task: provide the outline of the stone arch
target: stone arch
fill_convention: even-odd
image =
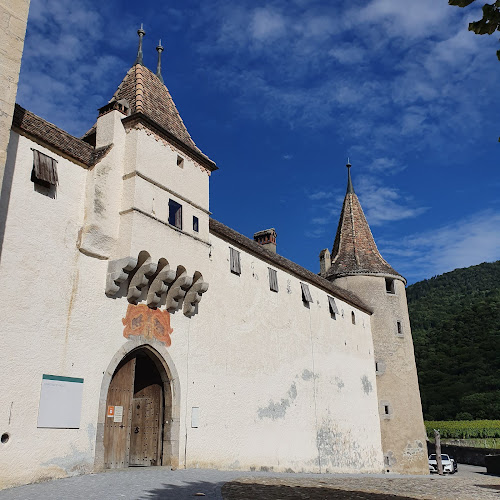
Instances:
[[[162,465],[170,465],[173,469],[178,468],[179,464],[180,413],[180,383],[179,376],[169,352],[162,343],[154,341],[146,341],[137,337],[126,341],[113,357],[104,374],[100,389],[94,468],[97,471],[104,470],[104,428],[107,410],[106,405],[108,390],[114,373],[121,361],[135,351],[145,351],[154,363],[162,379],[164,386],[164,393],[170,397],[171,403],[171,410],[170,415],[166,415],[163,436]]]

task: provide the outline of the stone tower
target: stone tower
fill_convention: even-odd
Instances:
[[[406,280],[385,261],[378,250],[351,181],[350,166],[348,162],[348,184],[331,256],[326,249],[320,255],[321,275],[336,285],[353,292],[374,310],[371,320],[376,366],[380,421],[385,470],[408,474],[428,474],[426,435],[423,419],[405,289]]]

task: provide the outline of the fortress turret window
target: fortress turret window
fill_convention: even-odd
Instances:
[[[194,216],[193,217],[193,231],[195,232],[199,232],[199,221],[198,217]]]
[[[356,320],[354,311],[351,312],[351,316],[352,324],[354,325],[356,324]]]
[[[177,166],[181,168],[184,168],[184,158],[182,158],[182,157],[178,155],[177,158]]]
[[[395,294],[395,288],[394,279],[386,278],[385,281],[386,288],[386,292],[390,294]]]
[[[178,203],[173,200],[169,200],[169,216],[168,223],[182,230],[182,206]]]
[[[403,336],[403,330],[401,321],[397,321],[397,326],[396,324],[397,331],[397,335],[401,337]]]

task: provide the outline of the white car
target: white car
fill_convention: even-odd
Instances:
[[[441,458],[443,467],[443,472],[453,474],[458,471],[457,464],[453,458],[446,454],[441,454]],[[436,454],[431,454],[428,459],[429,469],[431,473],[435,472],[436,474],[438,471],[437,461],[436,458]]]

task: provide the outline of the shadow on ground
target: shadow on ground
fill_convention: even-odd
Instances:
[[[415,500],[415,497],[410,497],[379,493],[374,493],[341,489],[336,489],[325,487],[293,486],[279,485],[249,484],[232,481],[225,484],[222,488],[222,493],[224,500],[304,500],[302,499],[314,500]]]
[[[143,496],[139,497],[142,499],[155,500],[184,500],[198,498],[203,498],[212,500],[218,498],[216,493],[217,485],[211,482],[200,481],[188,482],[187,481],[180,484],[164,484],[160,487],[144,492]]]

